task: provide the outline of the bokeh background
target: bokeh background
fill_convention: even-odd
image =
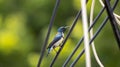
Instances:
[[[41,48],[45,39],[45,37],[47,33],[48,27],[52,13],[54,6],[56,0],[0,0],[0,67],[36,67],[40,54]],[[108,22],[94,41],[95,41],[95,43],[96,49],[100,58],[100,59],[105,66],[106,67],[120,67],[120,52],[115,39],[110,23]],[[57,31],[57,27],[58,28],[61,26],[66,25],[70,26],[72,23],[77,13],[80,9],[80,1],[78,0],[61,0],[61,1],[55,20],[54,24],[52,28],[52,33],[51,31],[49,42],[52,40]],[[75,47],[75,46],[82,36],[83,34],[82,26],[81,17],[80,17],[74,29],[66,43],[65,46],[59,56],[54,65],[54,67],[61,67],[64,62],[70,54],[71,52]],[[44,56],[43,61],[41,67],[49,67],[50,62],[51,62],[54,57],[56,53],[53,50],[51,53],[48,57],[46,57],[47,51],[46,49],[45,54],[45,58]],[[106,15],[107,15],[105,10],[104,12],[100,18],[97,22],[97,23],[94,27],[94,31],[96,31],[99,26],[102,22]],[[96,17],[102,7],[99,2],[99,1],[96,0],[96,4],[94,12],[94,17]],[[76,67],[85,67],[85,57],[84,54],[80,60],[79,60],[75,66]],[[82,49],[84,45],[82,44],[78,51],[75,54],[68,64],[67,66],[69,66],[71,63],[77,56]],[[91,51],[92,67],[99,67],[93,55],[92,49]],[[120,15],[120,2],[119,2],[114,12]],[[88,15],[89,17],[90,10],[91,0],[89,0],[89,1],[87,5]],[[110,0],[112,1],[111,3],[113,6],[114,0]],[[65,32],[65,33],[66,34],[68,31]],[[59,49],[58,47],[57,50]]]

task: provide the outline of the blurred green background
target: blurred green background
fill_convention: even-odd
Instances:
[[[45,39],[45,37],[47,33],[48,27],[52,13],[54,6],[56,0],[0,0],[0,67],[36,67],[40,54],[41,48]],[[105,66],[106,67],[120,67],[120,52],[115,39],[110,23],[108,22],[94,41],[95,41],[95,43],[96,49],[100,58],[100,59]],[[51,31],[49,42],[52,40],[57,31],[57,28],[61,26],[66,25],[70,26],[72,23],[76,15],[80,8],[80,1],[78,0],[61,0],[61,1],[55,20],[54,24],[52,28],[52,33]],[[74,29],[66,43],[55,64],[54,63],[54,67],[61,67],[64,62],[70,54],[74,48],[78,41],[79,41],[83,34],[82,26],[81,17],[80,17]],[[53,50],[51,53],[48,57],[46,57],[47,49],[45,52],[45,56],[43,59],[43,61],[41,67],[49,67],[50,62],[51,62],[54,57],[56,53]],[[94,27],[94,31],[96,31],[99,26],[107,14],[106,15],[106,11],[104,11],[104,12],[100,18],[97,23]],[[84,54],[80,60],[79,60],[75,66],[76,67],[85,67],[85,57]],[[102,7],[98,1],[96,0],[96,4],[94,12],[94,17],[96,17]],[[84,45],[82,43],[82,45],[72,58],[67,66],[69,66],[71,63],[77,56],[82,49]],[[99,67],[93,55],[92,49],[91,51],[92,67]],[[120,15],[120,10],[119,5],[120,7],[120,2],[119,2],[114,12]],[[89,2],[87,5],[88,15],[89,17],[90,10],[91,0],[89,0]],[[112,0],[111,4],[113,5],[114,1],[115,0]],[[65,33],[66,34],[68,31],[65,32]]]

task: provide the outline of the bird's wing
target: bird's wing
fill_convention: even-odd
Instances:
[[[53,40],[49,45],[47,48],[49,48],[55,44],[55,43],[61,39],[62,35],[56,35],[56,36]]]

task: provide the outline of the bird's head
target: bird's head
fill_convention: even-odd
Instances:
[[[59,28],[58,31],[59,32],[65,32],[68,27],[69,29],[69,26],[63,26]]]

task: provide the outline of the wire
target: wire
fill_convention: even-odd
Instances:
[[[118,24],[120,25],[120,20],[119,22],[120,16],[119,15],[113,12],[113,13]],[[105,6],[102,0],[99,0],[100,4],[104,7]],[[118,18],[119,18],[119,19],[118,20]]]
[[[68,63],[77,50],[80,46],[82,42],[84,39],[84,37],[82,37],[77,44],[75,48],[71,53],[63,65],[63,67],[65,67]],[[104,9],[103,7],[97,16],[94,20],[91,26],[90,27],[89,26],[88,33],[93,26],[94,26],[98,19],[102,14],[105,9],[105,6]]]
[[[44,54],[47,43],[48,42],[49,37],[55,17],[60,2],[60,0],[58,0],[56,1],[56,4],[53,11],[53,13],[51,18],[48,30],[44,44],[43,45],[41,50],[41,54],[39,59],[37,67],[40,67],[40,64],[41,64]],[[69,37],[73,29],[73,30],[75,25],[76,25],[76,23],[81,13],[81,10],[78,13],[74,21],[73,21],[73,24],[71,25],[70,31],[68,33],[64,41],[63,41],[62,47],[60,49],[54,58],[53,61],[51,62],[50,67],[52,67],[56,59],[57,59],[58,56],[59,56],[59,54],[62,49],[64,47],[64,45],[66,42],[69,36]],[[70,56],[72,57],[73,55],[76,51],[77,50],[81,43],[84,40],[84,37],[81,38],[81,40],[78,43],[75,49],[75,51],[73,51],[73,53],[68,57],[69,59],[68,61],[70,60]],[[98,34],[100,31],[100,28],[93,37],[93,38],[91,39],[89,43],[91,43],[95,38]],[[77,60],[79,60],[80,57],[84,54],[84,50],[83,49],[79,56],[77,57],[79,59],[75,60],[75,63],[73,63],[73,65],[77,62]],[[95,19],[95,21],[93,21],[93,24],[90,26],[88,31],[90,31],[90,29],[92,28],[96,22],[98,18]],[[119,20],[117,20],[118,18],[120,18],[120,16],[116,14],[115,18],[117,18],[116,21],[117,21],[117,24]],[[101,24],[101,26],[104,26],[106,23]],[[117,4],[117,3],[114,5],[113,10]],[[99,17],[102,13],[98,15],[97,17]],[[106,19],[106,21],[103,22],[106,22],[108,20],[108,18]],[[103,12],[105,8],[103,8]],[[71,66],[72,66],[72,63]],[[115,15],[115,14],[114,14]],[[95,23],[94,22],[95,22]],[[101,28],[102,29],[102,28]],[[78,46],[78,47],[77,47]],[[71,55],[72,55],[72,56]]]
[[[88,21],[87,17],[87,13],[85,0],[79,0],[81,1],[82,15],[83,28],[84,34],[84,41],[85,53],[86,67],[91,67],[91,62],[90,53],[89,40],[88,27],[88,23],[87,19]]]
[[[94,55],[96,60],[100,67],[104,67],[104,66],[100,60],[97,54],[96,49],[94,44],[94,40],[91,44],[93,52]],[[92,24],[93,20],[93,16],[95,3],[95,0],[92,0],[92,2],[90,14],[90,26]],[[94,37],[93,36],[93,27],[90,31],[90,38]]]
[[[80,10],[77,15],[74,21],[73,22],[73,23],[70,27],[70,29],[67,35],[62,44],[60,49],[58,51],[56,55],[52,61],[50,65],[50,67],[52,67],[54,63],[59,55],[64,46],[64,45],[66,42],[71,33],[74,28],[74,27],[76,24],[79,17],[81,13],[81,10]]]
[[[91,46],[91,43],[96,37],[100,32],[103,27],[106,23],[108,19],[108,16],[101,25],[93,37],[90,41],[89,43],[90,43]],[[84,48],[75,60],[74,60],[70,66],[73,67],[83,54],[84,54],[85,50]]]
[[[118,20],[118,19],[115,15],[115,18],[119,26],[120,26],[120,20]]]
[[[92,39],[91,39],[89,43],[90,43],[91,46],[91,43],[96,37],[100,32],[107,22],[108,21],[108,17],[106,17],[102,24],[100,26],[95,34]],[[76,63],[81,57],[84,53],[86,51],[83,49],[78,56],[72,63],[70,66],[71,67],[73,67]],[[118,2],[118,0],[116,0],[115,4],[114,2],[113,10],[114,10]]]
[[[50,22],[48,30],[45,41],[41,49],[41,54],[38,62],[37,67],[40,67],[44,54],[48,41],[49,37],[53,24],[57,11],[58,7],[60,3],[60,0],[57,0],[54,8]]]
[[[56,55],[52,61],[50,65],[50,67],[52,67],[54,63],[59,55],[65,44],[67,40],[75,26],[77,22],[77,20],[78,20],[81,13],[81,9],[76,16],[74,20],[72,25],[71,26],[69,31],[66,37],[61,45],[63,45],[61,47],[58,51]],[[86,0],[86,4],[88,1],[89,0]]]
[[[120,16],[118,14],[114,13],[115,16],[120,19]]]
[[[120,31],[116,23],[117,23],[115,18],[113,14],[113,10],[111,10],[111,9],[109,1],[107,1],[105,0],[105,5],[107,12],[108,15],[110,19],[112,28],[117,41],[119,48],[120,50]],[[120,0],[118,0],[118,1],[119,1]]]

